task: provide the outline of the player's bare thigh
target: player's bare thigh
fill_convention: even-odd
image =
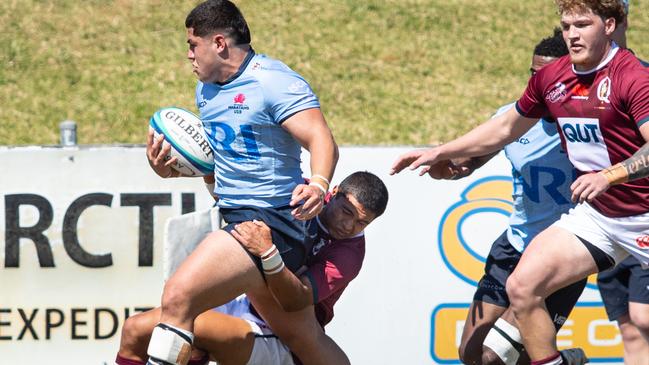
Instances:
[[[265,287],[262,277],[260,273],[250,257],[238,242],[227,232],[220,230],[209,234],[182,264],[166,284],[162,298],[163,311],[160,321],[185,327],[191,327],[191,320],[203,312],[216,306],[224,304],[247,290],[254,290]]]
[[[194,332],[195,336],[194,347],[200,349],[209,353],[211,359],[215,361],[220,365],[243,365],[247,364],[250,358],[254,344],[255,338],[249,323],[242,319],[221,313],[212,310],[208,310],[197,317],[194,323]]]
[[[263,292],[248,293],[248,298],[281,341],[289,347],[304,364],[349,365],[349,360],[337,344],[325,334],[323,329],[316,320],[313,305],[296,312],[285,312],[268,291]]]
[[[524,252],[519,263],[507,282],[507,291],[512,302],[516,299],[525,299],[532,296],[538,300],[547,296],[565,286],[582,279],[598,271],[596,263],[591,254],[579,238],[567,230],[555,226],[551,226],[536,236]]]

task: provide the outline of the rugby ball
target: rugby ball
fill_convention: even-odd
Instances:
[[[165,136],[165,143],[169,143],[171,147],[170,153],[165,158],[165,162],[173,157],[177,157],[177,162],[170,166],[186,176],[202,176],[214,174],[214,158],[213,151],[207,139],[202,122],[198,116],[184,109],[173,107],[168,107],[157,110],[150,119],[150,126],[154,131],[156,139],[160,133]]]

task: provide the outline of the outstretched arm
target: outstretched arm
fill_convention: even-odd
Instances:
[[[448,143],[426,150],[411,151],[399,157],[390,170],[391,175],[397,173],[408,167],[411,171],[423,165],[420,175],[428,173],[432,178],[444,178],[448,175],[454,175],[453,169],[455,165],[450,162],[454,159],[484,156],[495,152],[522,135],[534,125],[539,120],[534,118],[528,118],[521,116],[515,108],[511,108],[506,112],[489,120],[462,136]]]
[[[281,124],[310,154],[311,181],[309,185],[300,184],[294,191],[290,205],[297,206],[301,200],[305,203],[293,210],[293,215],[297,218],[303,220],[311,219],[320,212],[323,206],[324,197],[329,188],[329,183],[333,175],[338,159],[338,147],[320,109],[315,107],[296,113]]]
[[[590,201],[607,190],[611,186],[642,178],[649,176],[649,142],[643,145],[640,149],[629,158],[617,164],[596,173],[586,174],[581,176],[571,185],[572,195],[572,200],[576,202]],[[646,123],[640,127],[640,131],[645,141],[649,141],[649,123]]]

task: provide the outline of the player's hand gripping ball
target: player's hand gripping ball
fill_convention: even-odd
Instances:
[[[213,174],[214,168],[214,158],[213,151],[206,137],[202,122],[199,117],[188,111],[180,108],[172,107],[157,110],[150,120],[150,126],[154,131],[154,138],[158,138],[159,134],[165,135],[165,143],[171,144],[171,150],[164,160],[167,161],[173,157],[177,158],[177,162],[170,166],[185,176],[203,176]]]

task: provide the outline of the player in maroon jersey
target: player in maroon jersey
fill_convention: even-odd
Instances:
[[[432,149],[411,151],[399,157],[392,167],[391,173],[422,167],[420,173],[436,178],[453,176],[460,172],[451,159],[486,155],[502,147],[520,136],[542,117],[550,117],[556,121],[564,147],[579,176],[571,187],[573,200],[582,203],[534,239],[524,253],[519,264],[507,282],[507,292],[526,348],[534,364],[560,364],[564,361],[556,349],[555,330],[543,302],[550,293],[618,263],[631,254],[644,264],[649,263],[649,124],[649,73],[631,52],[620,48],[612,40],[612,34],[624,18],[624,7],[618,0],[556,0],[561,16],[561,26],[570,54],[543,69],[530,79],[528,86],[514,109],[479,126],[460,138]]]

